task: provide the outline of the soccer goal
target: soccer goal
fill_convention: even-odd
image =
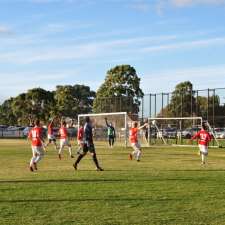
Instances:
[[[85,118],[87,116],[89,116],[92,123],[93,129],[94,140],[99,144],[104,146],[104,144],[107,144],[107,137],[108,139],[107,131],[107,127],[105,119],[106,117],[109,125],[111,123],[115,130],[116,135],[116,139],[115,144],[121,146],[126,146],[127,148],[128,142],[128,128],[131,121],[126,112],[116,112],[114,113],[106,113],[86,114],[82,114],[78,115],[78,128],[81,124],[84,124]]]
[[[201,128],[203,121],[202,117],[175,117],[173,118],[148,118],[148,124],[149,122],[148,131],[148,141],[149,145],[157,145],[161,144],[165,145],[188,146],[198,145],[196,141],[190,141],[190,138],[201,129]],[[207,121],[208,129],[209,127],[209,131],[214,137],[214,141],[215,139],[216,146],[220,146],[209,123]]]

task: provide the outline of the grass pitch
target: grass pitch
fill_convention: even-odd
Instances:
[[[209,149],[208,164],[204,166],[200,165],[200,159],[197,153],[197,149],[185,148],[143,148],[143,157],[140,163],[128,160],[128,153],[132,150],[117,147],[112,150],[103,146],[97,148],[98,159],[105,172],[96,172],[89,154],[81,161],[78,171],[74,171],[72,166],[73,160],[68,157],[68,153],[65,148],[62,161],[58,160],[56,152],[53,147],[49,147],[44,159],[40,162],[38,172],[32,173],[27,169],[31,154],[30,144],[24,140],[0,140],[0,225],[109,225],[145,225],[158,224],[163,225],[168,224],[201,225],[225,225],[225,149]]]

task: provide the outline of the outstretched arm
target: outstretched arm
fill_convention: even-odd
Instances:
[[[108,121],[107,118],[105,118],[106,126],[109,127]]]
[[[138,130],[144,129],[143,128],[148,126],[148,123],[145,123],[145,124],[139,127],[138,126]]]

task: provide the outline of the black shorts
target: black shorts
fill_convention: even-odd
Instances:
[[[86,153],[89,151],[91,153],[95,153],[95,147],[93,143],[88,146],[86,143],[83,145],[83,152]]]
[[[109,135],[108,138],[110,140],[114,140],[114,136],[113,135]]]
[[[56,138],[52,138],[48,139],[49,143],[54,142],[56,142]]]

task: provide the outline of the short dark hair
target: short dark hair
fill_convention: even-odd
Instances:
[[[138,122],[134,122],[134,127],[137,127],[138,126]]]
[[[90,117],[88,116],[85,117],[85,122],[88,122],[86,123],[90,122]]]
[[[202,128],[205,130],[207,130],[208,126],[207,128],[207,123],[205,122],[202,123]]]
[[[35,120],[35,125],[38,126],[40,125],[40,120],[38,119]]]

